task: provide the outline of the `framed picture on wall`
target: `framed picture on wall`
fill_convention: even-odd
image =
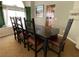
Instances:
[[[43,17],[44,11],[44,6],[43,5],[39,5],[37,6],[36,7],[36,17]]]

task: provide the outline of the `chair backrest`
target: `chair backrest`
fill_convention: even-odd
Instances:
[[[33,17],[31,21],[27,20],[24,18],[24,22],[26,31],[27,33],[29,29],[29,31],[32,30],[33,30],[33,32],[35,32],[34,29],[35,29],[35,24],[34,19]],[[30,24],[30,25],[29,26],[29,24]]]
[[[17,29],[22,29],[23,31],[23,26],[21,17],[15,17],[16,19],[16,23]]]
[[[16,22],[17,32],[18,37],[19,35],[23,36],[20,38],[24,38],[24,31],[22,21],[21,17],[14,17],[16,18]]]
[[[16,28],[16,22],[15,17],[10,17],[10,18],[12,25],[14,32]]]
[[[62,43],[64,43],[67,38],[69,32],[73,22],[73,19],[69,19],[68,23],[65,30],[62,40],[61,44]]]
[[[35,22],[33,17],[31,21],[29,21],[24,18],[25,28],[27,33],[31,33],[33,35],[35,40],[35,45],[37,41],[36,39],[36,35],[35,26]],[[29,25],[30,23],[30,27]]]
[[[25,29],[27,33],[27,20],[24,18]]]
[[[33,27],[33,31],[35,38],[36,41],[36,35],[35,24],[34,18],[32,18]]]

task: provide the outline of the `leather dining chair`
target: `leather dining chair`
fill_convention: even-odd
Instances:
[[[60,55],[60,54],[63,50],[64,52],[64,47],[66,42],[65,42],[67,38],[68,34],[73,22],[73,19],[69,19],[68,23],[65,30],[63,37],[59,37],[59,35],[57,39],[51,39],[53,38],[49,39],[49,45],[50,43],[49,48],[50,50],[58,54],[59,57]]]
[[[25,20],[27,19],[24,20],[25,22],[26,31],[28,35],[27,39],[29,40],[27,40],[28,52],[30,49],[33,50],[35,53],[35,57],[37,57],[37,53],[42,49],[43,49],[42,41],[43,43],[42,39],[38,38],[40,37],[36,35],[35,22],[33,17],[31,21]]]

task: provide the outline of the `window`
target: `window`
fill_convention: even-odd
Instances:
[[[21,0],[8,0],[10,1],[6,0],[1,2],[3,2],[3,5],[14,6],[20,7],[24,8],[24,6]]]
[[[25,14],[23,3],[22,1],[17,1],[13,0],[15,1],[3,1],[3,10],[4,14],[5,24],[6,26],[11,27],[12,25],[10,19],[10,17],[16,17],[14,16],[19,17],[21,17],[23,19],[26,15]],[[22,22],[23,22],[25,21],[22,20]],[[23,23],[23,27],[24,25],[24,23]],[[6,8],[5,9],[5,7],[6,7]]]

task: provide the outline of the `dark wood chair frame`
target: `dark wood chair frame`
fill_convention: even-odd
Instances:
[[[17,39],[17,35],[16,26],[16,21],[15,17],[10,17],[11,23],[12,23],[12,27],[14,32],[14,36],[15,40]]]
[[[37,54],[41,49],[43,49],[43,46],[37,50],[37,38],[38,36],[36,35],[36,30],[35,30],[35,21],[34,21],[34,18],[33,17],[31,21],[29,21],[24,18],[24,21],[25,21],[25,27],[26,27],[26,31],[28,34],[27,40],[30,35],[31,34],[34,36],[34,39],[35,39],[35,48],[32,48],[32,45],[29,45],[29,42],[27,41],[27,46],[28,46],[28,52],[31,48],[33,51],[35,51],[35,57],[37,57]],[[28,32],[29,29],[28,29],[28,24],[30,26],[32,25],[33,28],[33,32]],[[30,24],[32,24],[30,25]],[[29,33],[31,33],[29,34]]]
[[[21,17],[16,17],[16,21],[17,25],[16,23],[17,29],[17,35],[18,41],[19,43],[23,42],[25,48],[25,44],[24,31],[22,21]],[[22,36],[18,36],[20,35],[21,32],[23,36],[24,37],[20,38]],[[20,24],[18,22],[19,20]]]
[[[69,19],[68,24],[67,25],[63,36],[58,48],[59,48],[59,51],[58,52],[53,49],[49,47],[50,50],[58,54],[59,57],[61,55],[59,54],[63,51],[64,51],[65,42],[67,38],[69,32],[73,22],[73,19]],[[49,43],[50,45],[50,42]]]

